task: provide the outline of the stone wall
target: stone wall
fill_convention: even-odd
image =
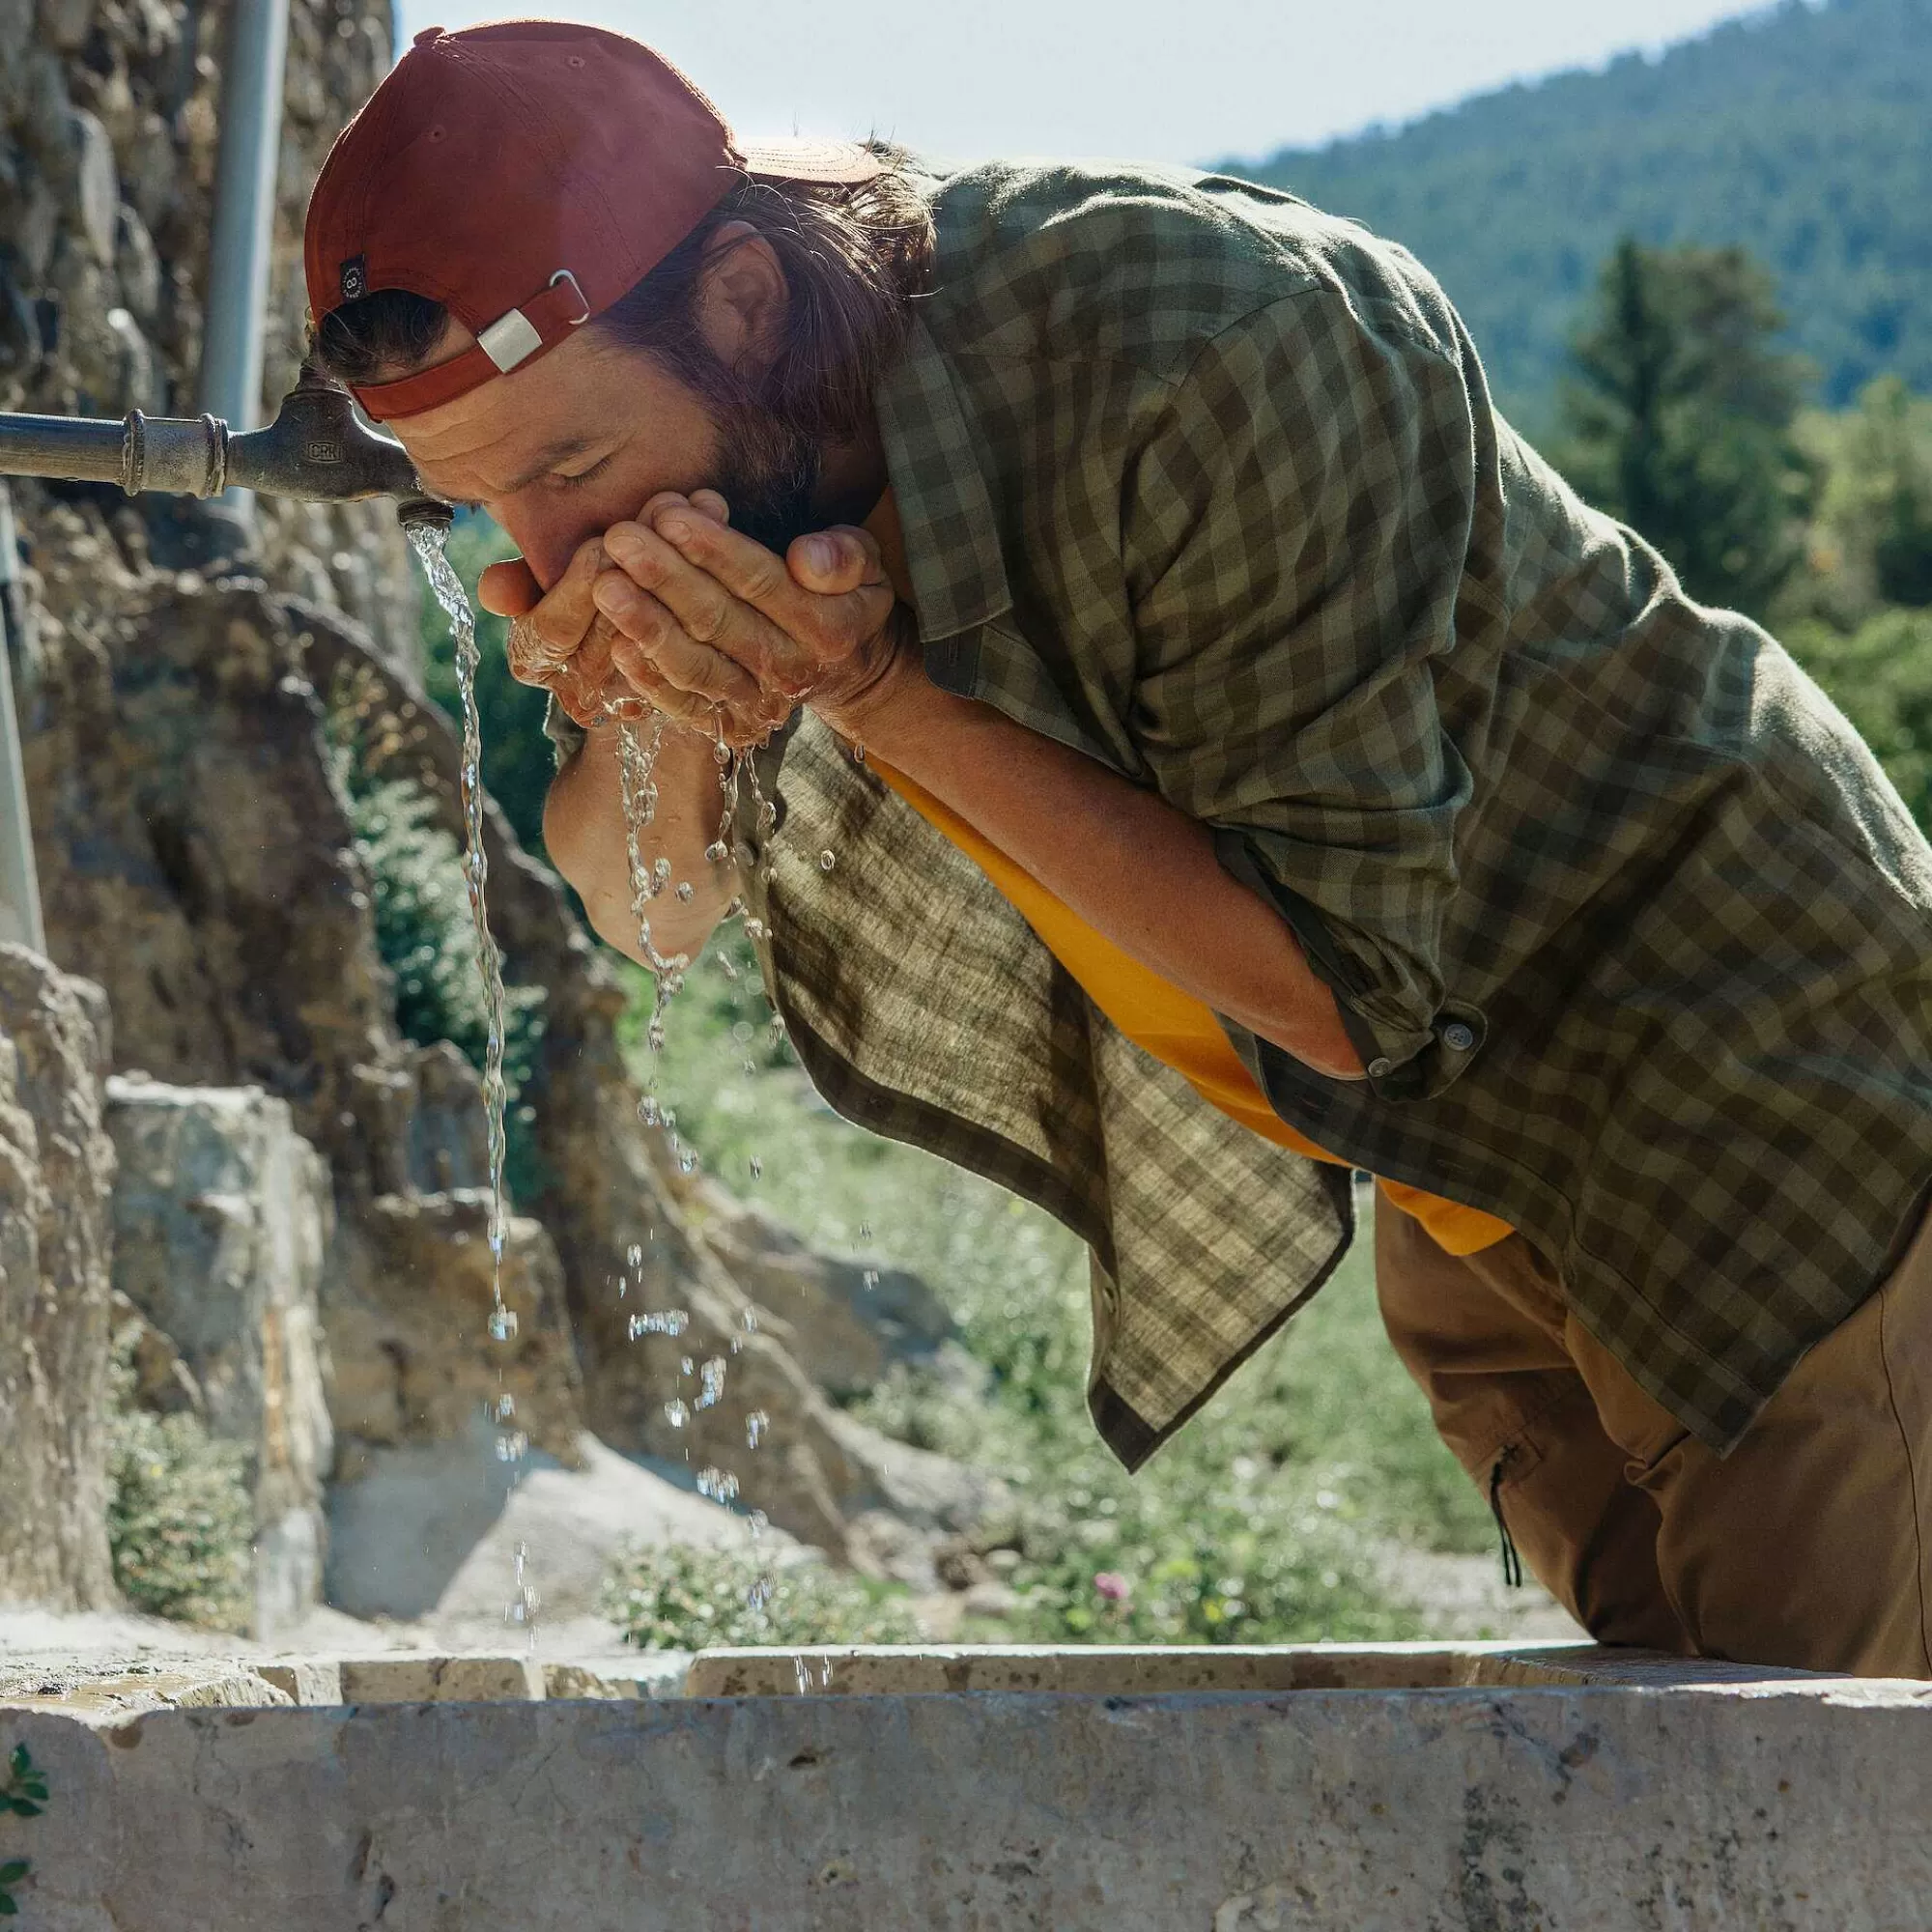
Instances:
[[[115,1151],[102,1125],[102,1083],[109,1047],[106,1009],[99,989],[16,946],[0,945],[0,1601],[23,1600],[86,1609],[114,1602],[105,1528],[110,1201]]]
[[[218,76],[232,10],[221,0],[190,7],[154,0],[0,0],[0,410],[119,416],[130,408],[193,415],[217,139]],[[301,218],[312,178],[336,130],[387,67],[392,28],[386,0],[292,0],[263,420],[292,382],[301,352],[305,307],[299,270]],[[264,504],[264,552],[276,582],[356,615],[387,649],[414,655],[416,594],[400,536],[384,507]],[[33,571],[63,577],[76,553],[103,569],[109,594],[173,545],[177,505],[162,497],[129,502],[111,488],[13,485]],[[28,577],[47,648],[57,651],[71,631],[84,645],[98,617],[90,568],[87,597]]]

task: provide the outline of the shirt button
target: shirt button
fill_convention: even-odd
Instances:
[[[1393,1063],[1388,1057],[1378,1057],[1368,1064],[1366,1070],[1371,1077],[1379,1078],[1385,1076],[1393,1070]]]
[[[1441,1037],[1444,1045],[1456,1052],[1466,1052],[1475,1044],[1475,1037],[1472,1029],[1463,1022],[1453,1022],[1443,1028]]]

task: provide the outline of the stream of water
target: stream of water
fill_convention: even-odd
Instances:
[[[446,555],[447,529],[432,524],[412,524],[407,533],[451,627],[462,721],[460,785],[465,833],[463,868],[471,915],[475,961],[485,999],[488,1031],[483,1080],[488,1128],[492,1299],[487,1331],[497,1344],[515,1340],[519,1319],[503,1300],[501,1278],[506,1228],[505,1167],[507,1093],[503,1070],[507,1005],[498,950],[489,927],[480,717],[475,694],[479,653],[469,597]],[[664,954],[652,940],[651,906],[666,891],[684,903],[696,895],[692,881],[673,881],[669,858],[647,859],[642,841],[658,804],[655,775],[667,723],[661,712],[639,717],[635,699],[611,706],[618,734],[620,783],[631,901],[641,954],[653,977],[655,994],[646,1031],[651,1071],[637,1110],[643,1124],[665,1128],[682,1172],[694,1172],[696,1157],[676,1136],[674,1116],[657,1097],[657,1061],[665,1046],[667,1011],[691,967],[687,953]],[[751,784],[758,829],[768,848],[777,812],[760,789],[753,762],[733,753],[721,737],[716,748],[722,801],[721,824],[704,856],[713,867],[730,863],[741,773]],[[677,1395],[665,1405],[666,1419],[679,1429],[723,1399],[727,1361],[717,1355],[703,1362],[693,1403]],[[518,1470],[528,1440],[514,1425],[515,1401],[500,1381],[495,1406],[497,1458]],[[527,1627],[533,1649],[539,1594],[531,1579],[527,1548],[518,1545],[514,1595],[505,1618]],[[633,1314],[629,1336],[680,1334],[690,1319],[682,1310]],[[727,1472],[708,1465],[696,1476],[698,1491],[726,1508],[738,1501],[739,1481]],[[747,1446],[756,1451],[770,1425],[762,1409],[746,1420]],[[754,1607],[769,1600],[771,1579],[762,1575],[753,1588]],[[642,1248],[631,1246],[625,1260],[641,1283]],[[753,1510],[748,1520],[754,1542],[765,1525],[764,1513]],[[758,921],[746,915],[745,929],[755,940],[763,930]],[[747,1310],[743,1326],[753,1333],[756,1319]],[[735,896],[725,916],[746,912]],[[819,863],[830,871],[834,856],[827,851]],[[688,1356],[679,1380],[696,1371]]]
[[[450,621],[462,714],[461,798],[466,832],[463,867],[472,923],[474,952],[486,1004],[487,1035],[483,1082],[486,1107],[490,1197],[488,1232],[493,1279],[489,1331],[494,1340],[506,1343],[517,1335],[517,1317],[502,1299],[501,1269],[505,1236],[506,1089],[503,1071],[506,1004],[499,952],[489,928],[487,898],[488,860],[484,838],[484,792],[481,776],[481,728],[475,690],[479,655],[469,595],[446,555],[447,529],[420,521],[407,526],[409,538],[422,563],[435,596]]]

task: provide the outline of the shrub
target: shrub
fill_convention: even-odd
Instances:
[[[675,1650],[769,1645],[908,1643],[921,1635],[900,1590],[813,1563],[773,1567],[753,1550],[668,1546],[634,1550],[614,1567],[605,1590],[604,1612],[620,1626],[625,1640],[646,1650]]]
[[[114,1405],[108,1418],[108,1498],[106,1527],[115,1581],[131,1605],[153,1615],[235,1633],[246,1630],[250,1617],[253,1508],[246,1481],[246,1452],[241,1444],[212,1438],[200,1418],[187,1412],[161,1416],[132,1406],[132,1346],[139,1329],[132,1324],[117,1339],[109,1374]]]

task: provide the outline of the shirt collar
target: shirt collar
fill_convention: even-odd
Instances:
[[[916,303],[901,355],[877,389],[875,401],[887,469],[898,509],[923,641],[935,642],[980,626],[1010,610],[1012,604],[990,497],[971,430],[950,369]]]

